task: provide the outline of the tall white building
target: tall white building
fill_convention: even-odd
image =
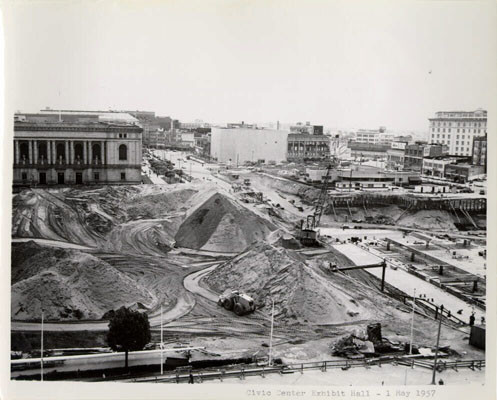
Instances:
[[[485,135],[487,127],[487,111],[482,109],[478,109],[475,111],[445,111],[437,112],[434,118],[429,118],[430,124],[430,142],[444,144],[449,147],[449,154],[452,155],[472,156],[473,140],[476,137]]]

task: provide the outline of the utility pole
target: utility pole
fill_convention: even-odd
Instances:
[[[414,322],[415,304],[416,289],[414,288],[413,302],[412,313],[411,328],[410,347],[409,354],[412,355],[413,337]]]
[[[161,351],[160,352],[160,364],[161,362],[160,368],[160,372],[162,376],[163,374],[163,319],[162,308],[162,304],[161,302],[160,319],[160,324],[161,328],[160,333],[161,336],[160,341],[160,347]]]
[[[41,380],[43,383],[43,377],[44,373],[43,368],[43,362],[44,342],[44,311],[42,307],[41,314],[41,353],[40,357],[41,363]]]
[[[351,163],[350,170],[350,178],[349,187],[349,191],[353,190],[352,189],[352,165]]]
[[[433,385],[437,384],[435,382],[436,372],[437,360],[438,356],[439,344],[441,329],[442,322],[443,316],[441,315],[440,317],[438,330],[436,348],[434,361],[433,370],[432,380],[431,384]]]
[[[273,335],[274,317],[274,299],[272,299],[272,307],[271,326],[270,337],[269,356],[269,366],[272,366],[272,339]]]

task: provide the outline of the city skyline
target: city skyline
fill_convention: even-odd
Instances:
[[[108,3],[21,5],[10,4],[5,8],[6,42],[6,88],[9,95],[8,108],[25,111],[45,108],[102,109],[147,109],[185,121],[200,119],[213,122],[246,121],[306,121],[344,129],[386,127],[393,130],[428,132],[428,119],[441,110],[491,110],[495,80],[492,64],[480,46],[496,46],[491,28],[495,9],[489,1],[475,4],[446,2],[441,4],[377,2],[373,3],[315,2],[281,8],[276,5],[218,2],[214,8],[200,3],[158,2],[143,8],[130,1],[117,7]],[[186,27],[181,22],[188,16],[196,23]]]

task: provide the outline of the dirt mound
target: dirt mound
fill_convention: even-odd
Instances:
[[[302,256],[297,253],[263,242],[252,246],[248,252],[217,268],[205,278],[205,283],[219,293],[227,288],[238,289],[246,292],[254,298],[258,307],[264,307],[267,313],[271,307],[271,298],[275,303],[275,316],[280,320],[291,322],[323,324],[332,324],[366,320],[379,319],[385,316],[389,309],[393,310],[390,299],[347,276],[340,274],[327,275],[319,268],[314,268],[307,264]]]
[[[196,209],[181,225],[175,237],[178,246],[205,250],[235,252],[242,251],[249,245],[255,241],[261,241],[275,228],[272,223],[233,201],[228,197],[219,193],[215,193]]]
[[[267,241],[271,244],[281,247],[289,249],[300,249],[304,246],[292,235],[288,232],[281,229],[277,229],[279,230],[274,231],[267,237]]]
[[[423,229],[446,230],[458,230],[454,224],[454,216],[449,212],[442,210],[421,210],[413,213],[407,213],[397,221],[398,225]]]
[[[332,207],[329,205],[325,207],[325,215],[322,221],[329,222],[333,221],[338,222],[360,221],[367,223],[393,225],[423,229],[429,229],[442,230],[446,229],[453,230],[457,229],[454,223],[456,218],[450,213],[443,210],[430,210],[408,211],[396,205],[381,206],[355,207],[346,208],[344,207],[335,207],[334,213]]]
[[[198,191],[191,189],[182,189],[168,192],[147,195],[146,192],[140,196],[136,196],[126,202],[125,209],[130,219],[145,219],[160,218],[166,216],[172,212],[181,210],[186,211],[185,202]]]
[[[155,299],[151,293],[132,279],[105,262],[96,257],[76,250],[62,249],[40,246],[30,242],[12,246],[12,277],[11,308],[12,318],[20,320],[33,319],[39,319],[43,306],[46,319],[98,319],[106,312],[124,305],[128,306],[134,305],[138,302],[150,307]]]
[[[98,248],[108,251],[119,251],[137,254],[162,255],[174,246],[174,236],[182,221],[189,205],[188,201],[198,190],[171,186],[166,187],[150,185],[117,187],[108,186],[91,190],[87,189],[28,189],[15,196],[13,200],[12,237],[39,238],[62,241]]]
[[[258,174],[256,175],[247,175],[251,177],[251,178],[260,182],[265,186],[274,190],[284,193],[297,196],[301,198],[303,202],[307,204],[311,204],[315,201],[319,194],[320,190],[312,186],[297,182],[286,179],[271,177],[267,175]]]

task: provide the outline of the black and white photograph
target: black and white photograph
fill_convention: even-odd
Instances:
[[[0,3],[3,35],[2,250],[2,332],[5,367],[0,393],[4,399],[101,398],[275,399],[495,398],[495,233],[495,152],[497,81],[497,3],[493,1],[372,1],[118,0],[4,1]]]

